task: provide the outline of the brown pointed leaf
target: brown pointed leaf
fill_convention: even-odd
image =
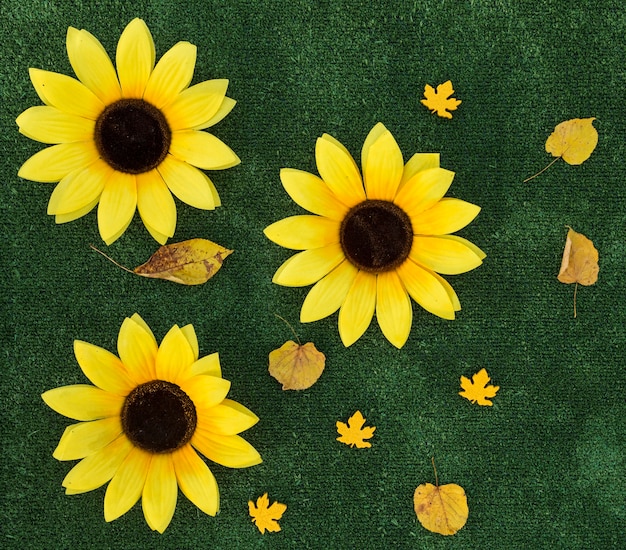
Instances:
[[[312,386],[320,378],[325,366],[325,355],[317,350],[312,342],[300,345],[291,340],[269,354],[269,374],[280,382],[283,390],[303,390]]]
[[[144,277],[169,280],[184,285],[195,285],[204,283],[214,275],[221,268],[223,260],[233,252],[209,240],[197,238],[177,243],[161,246],[151,257],[147,262],[134,269],[134,273]]]

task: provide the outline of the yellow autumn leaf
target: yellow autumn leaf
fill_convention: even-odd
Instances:
[[[448,484],[439,486],[435,468],[435,485],[428,483],[417,486],[414,495],[414,509],[418,519],[424,528],[430,531],[444,535],[453,535],[465,525],[469,514],[467,499],[464,489],[456,484]]]
[[[431,110],[432,113],[436,113],[438,116],[451,119],[452,115],[449,111],[456,110],[463,101],[450,97],[454,92],[452,84],[450,80],[445,82],[445,83],[438,85],[436,90],[430,85],[425,85],[424,94],[425,99],[421,99],[421,103]]]
[[[249,513],[253,521],[261,533],[264,534],[266,530],[270,532],[279,532],[281,528],[278,522],[288,507],[283,503],[275,502],[269,505],[268,493],[257,498],[256,504],[252,501],[248,501]]]
[[[579,165],[588,159],[598,143],[598,133],[593,124],[595,117],[581,119],[577,118],[562,122],[556,126],[554,132],[548,137],[545,146],[546,151],[556,158],[544,168],[532,176],[523,180],[526,182],[538,176],[546,170],[559,159],[563,159],[567,163],[571,165]]]
[[[182,285],[196,285],[204,283],[216,274],[221,267],[224,259],[233,252],[209,240],[198,238],[162,246],[150,257],[148,261],[132,270],[121,265],[99,250],[92,246],[92,248],[104,256],[116,265],[124,270],[144,277],[168,280]]]
[[[560,269],[557,277],[560,282],[567,284],[575,283],[574,296],[574,318],[577,314],[576,309],[576,297],[578,284],[585,286],[589,286],[595,284],[598,278],[599,268],[598,262],[599,254],[592,241],[585,236],[575,231],[570,226],[567,236]]]
[[[463,391],[458,394],[474,403],[483,406],[492,406],[493,404],[488,398],[494,397],[499,389],[499,386],[487,385],[490,380],[487,370],[483,368],[477,373],[473,375],[471,382],[466,376],[461,376],[460,380]]]
[[[283,390],[303,390],[312,386],[320,377],[325,367],[325,355],[316,349],[315,345],[311,342],[301,345],[291,340],[269,354],[269,374],[280,382]]]
[[[376,429],[374,426],[370,427],[363,427],[365,420],[361,412],[357,410],[348,420],[348,424],[338,421],[336,423],[337,431],[340,435],[336,440],[351,446],[349,447],[366,448],[371,447],[371,443],[363,440],[372,438]]]

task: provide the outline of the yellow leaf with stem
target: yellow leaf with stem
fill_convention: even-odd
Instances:
[[[545,145],[546,152],[550,153],[556,158],[544,168],[532,176],[525,179],[524,182],[529,181],[542,173],[560,159],[571,165],[579,165],[588,159],[598,143],[598,133],[593,124],[595,117],[581,119],[572,119],[558,124],[553,132],[548,138]]]
[[[432,461],[435,477],[435,485],[428,483],[423,484],[417,487],[414,494],[414,509],[418,519],[424,528],[430,531],[444,535],[453,535],[465,525],[469,514],[467,499],[464,489],[456,484],[439,485],[433,457]]]
[[[575,231],[570,226],[567,236],[560,269],[557,279],[561,282],[567,284],[575,283],[574,296],[574,317],[577,317],[576,304],[576,299],[578,284],[585,286],[589,286],[595,284],[598,278],[599,268],[598,262],[599,254],[592,241],[585,236]]]

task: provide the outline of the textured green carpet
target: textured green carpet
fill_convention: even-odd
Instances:
[[[599,549],[624,547],[626,514],[625,295],[624,265],[626,124],[623,101],[626,73],[626,11],[621,0],[532,2],[524,0],[425,1],[304,1],[89,2],[5,0],[2,7],[0,174],[3,315],[1,383],[2,434],[0,545],[18,548],[542,548]],[[224,206],[210,213],[179,204],[176,240],[206,237],[235,250],[213,281],[191,289],[124,273],[88,248],[99,243],[95,212],[61,227],[45,211],[53,185],[20,180],[16,174],[21,163],[42,146],[18,134],[14,120],[21,111],[40,103],[28,79],[28,66],[72,74],[64,47],[67,26],[89,29],[112,55],[121,31],[134,16],[143,17],[153,33],[158,57],[180,39],[199,46],[194,82],[227,77],[238,107],[213,131],[240,155],[241,166],[212,174]],[[265,240],[261,229],[278,219],[303,212],[284,193],[278,177],[281,166],[314,171],[314,139],[328,131],[358,157],[366,133],[380,120],[393,132],[407,160],[416,151],[441,151],[441,165],[457,173],[450,194],[483,206],[480,216],[461,233],[489,254],[482,268],[450,279],[464,307],[455,322],[445,322],[415,307],[412,336],[400,351],[385,341],[376,323],[348,350],[339,343],[336,315],[308,326],[297,323],[306,290],[273,286],[272,273],[291,253]],[[110,525],[103,520],[103,490],[66,497],[60,483],[73,463],[60,463],[50,456],[69,421],[47,408],[38,396],[47,389],[85,381],[72,354],[72,340],[82,339],[113,351],[121,321],[138,311],[161,339],[172,324],[195,324],[202,355],[219,351],[225,378],[233,381],[231,396],[256,412],[262,420],[245,434],[265,458],[262,465],[241,471],[212,466],[221,490],[221,512],[215,519],[204,515],[182,496],[172,523],[163,536],[149,531],[139,505]],[[431,457],[435,456],[440,482],[463,485],[471,508],[467,526],[452,538],[429,533],[416,521],[411,500],[416,485],[433,479]],[[304,341],[312,340],[327,356],[327,369],[315,387],[303,393],[283,392],[267,372],[267,354],[292,336],[275,312],[289,320]],[[598,148],[579,168],[559,162],[528,185],[521,181],[547,164],[544,142],[556,124],[568,118],[597,116]],[[578,291],[578,319],[572,317],[573,287],[556,282],[567,224],[593,239],[601,255],[598,284]],[[107,252],[126,265],[140,265],[157,247],[138,219]],[[265,493],[288,505],[279,533],[261,536],[248,517],[247,501]],[[336,441],[335,423],[359,409],[377,429],[370,449],[356,451]],[[425,83],[435,85],[450,79],[463,102],[451,121],[437,118],[419,103]],[[475,406],[458,396],[460,374],[470,375],[485,366],[500,389],[492,408]]]

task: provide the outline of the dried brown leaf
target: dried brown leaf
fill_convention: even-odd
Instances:
[[[169,280],[184,285],[195,285],[204,283],[212,277],[221,268],[224,258],[231,254],[232,250],[227,249],[209,240],[196,238],[178,243],[162,246],[155,252],[147,262],[134,269],[135,273],[145,277]]]
[[[303,390],[312,386],[320,378],[325,366],[325,355],[316,349],[315,345],[311,342],[301,345],[291,340],[269,354],[269,374],[280,382],[283,390]]]
[[[91,247],[116,265],[124,270],[144,277],[168,280],[185,285],[196,285],[204,283],[212,277],[221,267],[224,259],[233,252],[209,240],[198,238],[162,246],[152,255],[148,261],[132,270],[120,264],[93,246]]]

